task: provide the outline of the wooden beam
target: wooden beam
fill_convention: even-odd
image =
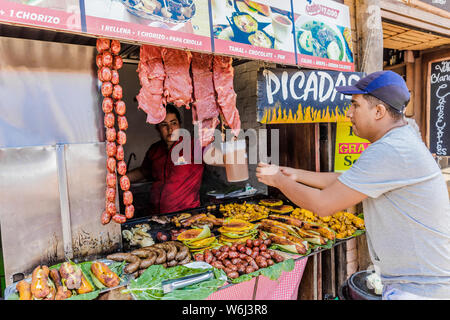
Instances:
[[[405,3],[411,7],[417,8],[423,11],[427,12],[443,17],[447,19],[450,19],[450,12],[447,11],[432,5],[419,0],[401,0]]]
[[[380,0],[379,5],[382,11],[387,11],[395,13],[399,15],[405,16],[417,21],[427,22],[427,23],[436,25],[437,26],[441,26],[448,29],[450,28],[450,21],[448,17],[443,17],[423,10],[418,8],[414,8],[400,2],[401,1],[384,0]],[[394,21],[399,21],[395,19]]]
[[[400,41],[396,41],[389,39],[384,39],[383,42],[383,47],[385,48],[394,49],[398,49],[406,47],[408,47],[412,44],[405,42]]]
[[[395,35],[397,36],[393,36],[386,40],[395,41],[396,41],[404,43],[411,45],[413,45],[422,44],[423,42],[417,39],[413,40],[402,37],[400,36],[402,35]]]
[[[426,21],[419,20],[406,16],[398,14],[400,13],[383,10],[381,10],[381,15],[383,19],[394,21],[411,26],[413,27],[431,31],[440,34],[444,36],[450,36],[450,28],[439,25],[432,24]],[[443,18],[438,19],[442,20]]]
[[[450,44],[450,39],[439,39],[437,40],[429,41],[421,44],[413,45],[403,48],[406,50],[422,50],[430,48],[437,47],[447,44]]]

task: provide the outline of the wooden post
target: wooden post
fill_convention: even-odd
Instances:
[[[334,248],[319,253],[320,257],[321,279],[321,291],[322,299],[328,296],[337,296],[335,265],[335,253]],[[333,172],[334,159],[333,154],[335,143],[335,137],[336,125],[331,123],[320,124],[320,168],[322,172]]]
[[[424,113],[422,109],[423,103],[422,94],[423,90],[422,77],[422,57],[420,56],[415,59],[414,66],[414,98],[415,104],[414,102],[413,118],[420,129],[423,141],[425,141],[426,133],[426,129],[421,127],[423,115]]]
[[[414,116],[415,93],[415,86],[414,88],[415,79],[414,56],[412,51],[411,50],[407,50],[404,57],[404,61],[406,65],[406,84],[410,92],[411,97],[410,101],[407,106],[405,112],[406,117],[410,117]]]
[[[383,69],[383,36],[381,18],[381,10],[377,0],[361,0],[356,2],[356,19],[358,39],[360,41],[359,52],[359,70],[368,73],[379,71]]]
[[[366,270],[372,263],[369,253],[368,248],[366,234],[361,235],[356,238],[357,243],[356,246],[358,250],[358,269],[359,271]]]
[[[322,259],[322,294],[325,298],[326,295],[337,296],[336,283],[335,260],[335,250],[336,249],[332,248],[321,253]]]
[[[322,264],[321,253],[314,255],[314,300],[322,300]],[[314,127],[315,153],[315,172],[321,172],[321,163],[320,159],[321,155],[320,148],[320,124],[315,122]]]
[[[346,250],[346,246],[345,241],[344,243],[337,245],[335,248],[336,259],[335,260],[336,272],[336,276],[337,286],[339,287],[344,284],[347,278],[347,267]]]

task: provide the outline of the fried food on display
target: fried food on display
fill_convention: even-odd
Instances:
[[[233,203],[224,205],[220,205],[219,211],[223,214],[224,217],[228,217],[248,221],[254,221],[262,219],[267,217],[269,213],[269,209],[262,205],[252,204],[245,202],[242,204]]]
[[[358,230],[365,230],[365,225],[363,219],[351,213],[343,211],[338,212],[330,216],[324,217],[319,217],[314,213],[308,210],[304,209],[297,208],[291,213],[291,217],[296,218],[305,222],[314,223],[325,226],[333,230],[336,234],[336,239],[343,239],[351,236]],[[305,228],[310,230],[314,230],[315,226],[306,225]]]

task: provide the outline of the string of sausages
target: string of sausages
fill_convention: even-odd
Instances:
[[[126,143],[126,131],[128,127],[127,119],[125,116],[126,110],[126,106],[123,100],[123,90],[119,83],[119,75],[118,71],[123,65],[123,61],[119,54],[122,46],[118,40],[100,39],[97,39],[96,47],[98,52],[96,59],[96,63],[98,68],[98,79],[102,82],[101,91],[103,98],[102,105],[102,109],[104,113],[104,121],[106,137],[107,171],[106,182],[106,192],[105,209],[101,216],[101,221],[103,225],[109,223],[111,219],[117,223],[124,223],[127,219],[131,219],[134,215],[133,196],[130,190],[130,181],[126,174],[127,170],[127,166],[124,160],[124,146]],[[121,176],[119,180],[120,187],[123,192],[123,202],[125,206],[125,215],[119,213],[115,205],[117,178],[116,172]],[[117,122],[118,132],[115,127],[115,121],[117,117]]]

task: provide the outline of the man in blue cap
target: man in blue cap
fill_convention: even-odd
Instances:
[[[353,132],[360,137],[369,140],[371,144],[349,170],[341,174],[330,172],[320,173],[260,163],[255,173],[259,181],[277,188],[289,199],[298,206],[314,212],[319,216],[328,216],[362,202],[363,205],[369,251],[375,269],[379,271],[383,285],[383,299],[450,299],[450,208],[447,187],[441,171],[415,129],[408,124],[404,116],[404,110],[410,99],[410,95],[403,78],[392,71],[381,71],[370,74],[352,86],[336,87],[338,92],[352,96],[352,103],[347,113],[353,125]]]

